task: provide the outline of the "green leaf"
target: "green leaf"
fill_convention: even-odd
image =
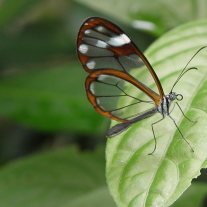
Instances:
[[[84,88],[84,81],[87,74],[82,69],[80,64],[76,63],[69,64],[51,68],[45,68],[16,76],[10,76],[1,81],[0,86],[0,116],[31,127],[41,130],[47,130],[51,131],[62,130],[69,130],[83,132],[93,132],[99,130],[102,125],[103,118],[96,112],[87,100]],[[76,73],[79,70],[83,72]]]
[[[74,149],[67,149],[33,155],[33,156],[15,161],[1,168],[0,175],[0,194],[1,206],[13,206],[17,207],[30,206],[48,206],[52,207],[59,206],[71,206],[75,207],[88,206],[96,207],[97,206],[103,207],[110,206],[114,206],[114,203],[106,188],[104,172],[105,174],[105,167],[104,152],[101,147],[95,152],[88,152],[80,153]]]
[[[197,19],[206,17],[207,15],[206,11],[207,3],[205,0],[196,1],[194,0],[183,0],[181,5],[179,0],[168,1],[162,0],[157,1],[145,0],[146,1],[140,0],[121,1],[119,0],[104,0],[106,1],[99,0],[93,1],[95,0],[75,0],[93,9],[101,12],[126,22],[130,22],[136,27],[140,29],[144,28],[149,31],[157,35],[159,35],[176,26],[182,23]],[[153,23],[154,24],[141,23],[136,20],[141,20]],[[113,12],[115,8],[116,12]]]
[[[175,87],[174,91],[184,96],[183,100],[179,104],[187,117],[198,122],[195,124],[185,119],[178,107],[176,107],[171,114],[185,138],[193,148],[195,152],[193,153],[176,128],[172,120],[167,117],[161,122],[154,125],[155,134],[157,142],[157,148],[153,155],[147,155],[154,150],[154,141],[151,128],[151,124],[160,119],[161,115],[157,114],[150,118],[141,121],[135,124],[125,132],[109,140],[108,139],[106,152],[107,158],[107,181],[112,195],[116,202],[117,206],[169,206],[190,186],[191,180],[199,175],[201,168],[207,167],[207,138],[207,130],[206,126],[207,122],[207,98],[206,94],[207,82],[207,49],[205,48],[190,62],[189,67],[197,67],[199,70],[192,70],[186,73]],[[170,91],[174,83],[181,71],[192,57],[199,49],[207,44],[207,20],[202,20],[181,26],[163,36],[150,47],[146,52],[146,56],[156,72],[166,93]],[[147,73],[138,75],[137,78],[144,78]],[[152,88],[156,87],[152,82]],[[115,121],[111,122],[114,126]]]

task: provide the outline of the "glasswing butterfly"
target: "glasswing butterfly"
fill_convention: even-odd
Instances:
[[[197,51],[195,55],[190,60],[180,74],[177,79],[168,95],[164,94],[162,86],[155,72],[145,56],[127,35],[117,26],[111,22],[105,19],[97,17],[91,17],[84,21],[80,28],[77,39],[77,50],[78,56],[83,67],[89,74],[86,79],[85,86],[87,96],[89,100],[98,113],[120,122],[109,130],[107,136],[109,137],[113,137],[125,130],[135,123],[151,116],[158,112],[162,115],[161,119],[151,124],[153,134],[155,142],[155,147],[151,154],[153,154],[156,148],[156,140],[153,125],[161,121],[167,116],[171,118],[183,138],[193,151],[192,147],[184,137],[177,125],[174,119],[170,115],[176,105],[179,107],[184,117],[193,122],[185,116],[181,108],[177,102],[183,99],[183,96],[172,91],[174,87],[183,75],[188,71],[195,68],[186,69],[187,66],[196,54],[204,47]],[[143,71],[148,73],[148,77],[142,75]],[[170,111],[170,105],[174,100],[174,104]]]

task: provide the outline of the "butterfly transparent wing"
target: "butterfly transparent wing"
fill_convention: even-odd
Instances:
[[[86,87],[87,95],[89,100],[97,111],[102,114],[118,121],[124,122],[133,121],[134,117],[137,117],[151,110],[156,108],[153,98],[149,96],[145,93],[140,93],[143,86],[138,83],[137,80],[132,77],[128,74],[124,73],[124,72],[107,69],[103,69],[92,73],[87,77],[86,82]],[[144,119],[145,117],[141,118]],[[139,94],[139,96],[136,95]]]
[[[112,23],[104,19],[95,17],[86,20],[82,25],[79,32],[77,42],[77,50],[79,58],[85,70],[90,73],[97,70],[102,69],[114,69],[126,72],[127,73],[133,74],[133,69],[135,72],[138,76],[140,82],[144,83],[149,88],[153,86],[154,90],[158,95],[159,97],[156,103],[158,105],[159,100],[163,98],[163,90],[161,85],[154,71],[149,63],[145,57],[141,52],[126,34],[118,27]],[[142,73],[149,73],[145,75]],[[137,70],[140,72],[137,74]]]

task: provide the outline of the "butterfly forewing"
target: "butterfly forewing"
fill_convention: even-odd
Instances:
[[[157,77],[150,64],[141,52],[126,34],[118,27],[105,19],[94,17],[86,20],[82,25],[79,32],[77,42],[77,49],[79,58],[85,70],[90,73],[86,80],[86,87],[88,99],[99,113],[122,122],[129,120],[152,107],[158,105],[163,96],[163,90]],[[136,74],[137,79],[132,77],[133,74]],[[153,87],[153,91],[149,89]]]

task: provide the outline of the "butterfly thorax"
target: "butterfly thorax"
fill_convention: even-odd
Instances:
[[[174,92],[170,92],[168,95],[164,96],[157,108],[157,111],[161,114],[162,114],[163,117],[168,116],[170,112],[169,113],[170,106],[172,102],[173,101],[177,98],[177,94]]]

